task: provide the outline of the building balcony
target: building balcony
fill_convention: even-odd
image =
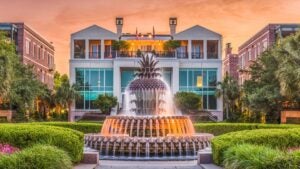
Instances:
[[[152,51],[154,52],[146,51],[113,51],[111,52],[105,52],[105,58],[138,58],[149,53],[155,54],[154,55],[158,58],[187,58],[187,53],[182,52],[168,51]]]
[[[207,59],[218,59],[218,52],[208,52],[207,55]]]
[[[203,52],[192,52],[192,59],[203,59],[204,57],[204,56]]]
[[[100,59],[101,57],[101,51],[97,51],[99,52],[89,52],[89,58],[92,59]]]
[[[77,59],[84,59],[85,57],[85,52],[84,51],[82,52],[74,52],[74,58]]]

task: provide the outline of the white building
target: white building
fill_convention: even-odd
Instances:
[[[99,26],[94,25],[74,33],[71,36],[70,77],[71,83],[77,83],[80,87],[81,98],[77,99],[72,109],[74,116],[81,116],[86,112],[98,111],[94,106],[93,102],[99,94],[110,94],[118,97],[119,108],[122,108],[125,87],[133,78],[134,72],[138,66],[139,57],[141,53],[154,52],[159,60],[159,65],[162,69],[164,79],[169,83],[174,94],[179,91],[189,91],[197,93],[203,97],[203,106],[205,110],[210,111],[213,115],[217,116],[219,121],[223,119],[222,104],[222,100],[215,97],[215,93],[217,81],[222,81],[222,59],[221,55],[222,43],[222,37],[221,35],[201,26],[197,25],[177,33],[176,30],[177,18],[169,18],[170,34],[156,34],[153,27],[152,33],[142,34],[137,32],[134,34],[122,34],[123,18],[116,18],[117,34]],[[113,50],[112,44],[119,39],[128,42],[129,46],[126,50],[122,50],[117,52]],[[180,47],[173,50],[165,51],[163,46],[167,40],[175,40],[180,42]]]

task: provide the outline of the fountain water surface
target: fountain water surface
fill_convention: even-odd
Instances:
[[[196,134],[192,123],[189,117],[176,113],[172,97],[171,91],[167,83],[161,78],[160,69],[156,67],[158,62],[154,56],[145,55],[139,62],[140,66],[139,70],[134,79],[128,86],[126,90],[125,103],[125,107],[120,115],[107,117],[104,123],[100,134],[85,134],[85,145],[90,148],[98,150],[100,154],[100,159],[133,160],[184,160],[195,159],[197,151],[205,148],[209,146],[213,135],[205,133]]]

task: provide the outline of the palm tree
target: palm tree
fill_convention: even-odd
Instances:
[[[80,96],[77,90],[77,85],[73,84],[74,85],[71,85],[67,76],[65,75],[64,74],[61,78],[61,84],[57,89],[56,94],[57,102],[64,108],[68,108],[68,121],[74,121],[74,119],[72,117],[71,106],[76,97],[80,97]]]
[[[225,77],[223,81],[224,82],[218,82],[218,86],[216,90],[216,95],[217,97],[221,97],[223,98],[224,108],[226,115],[226,119],[229,119],[230,117],[230,113],[233,113],[234,110],[235,112],[236,102],[240,95],[240,92],[238,84],[236,80],[231,77],[226,73]]]

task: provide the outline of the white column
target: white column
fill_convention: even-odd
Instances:
[[[114,64],[113,71],[113,94],[116,98],[117,96],[118,101],[120,105],[118,106],[122,106],[121,103],[122,103],[121,88],[121,83],[120,78],[121,80],[120,71],[120,66],[118,64]]]
[[[70,59],[74,59],[74,40],[75,39],[71,38],[71,44],[70,45],[71,47],[70,56],[71,54]],[[43,56],[46,58],[47,58],[47,56]]]
[[[106,40],[102,39],[101,40],[101,59],[104,59],[104,51],[105,53],[104,49],[105,51],[104,46],[104,41]]]
[[[188,59],[192,59],[192,40],[188,40]]]
[[[85,39],[85,58],[88,59],[89,57],[89,39]]]
[[[173,66],[172,69],[172,90],[173,94],[174,94],[179,91],[179,64],[177,64]]]
[[[203,40],[204,44],[203,42],[203,49],[204,51],[203,52],[205,61],[207,58],[207,40]]]
[[[218,59],[221,59],[222,61],[222,40],[220,40],[222,39],[218,40]]]

